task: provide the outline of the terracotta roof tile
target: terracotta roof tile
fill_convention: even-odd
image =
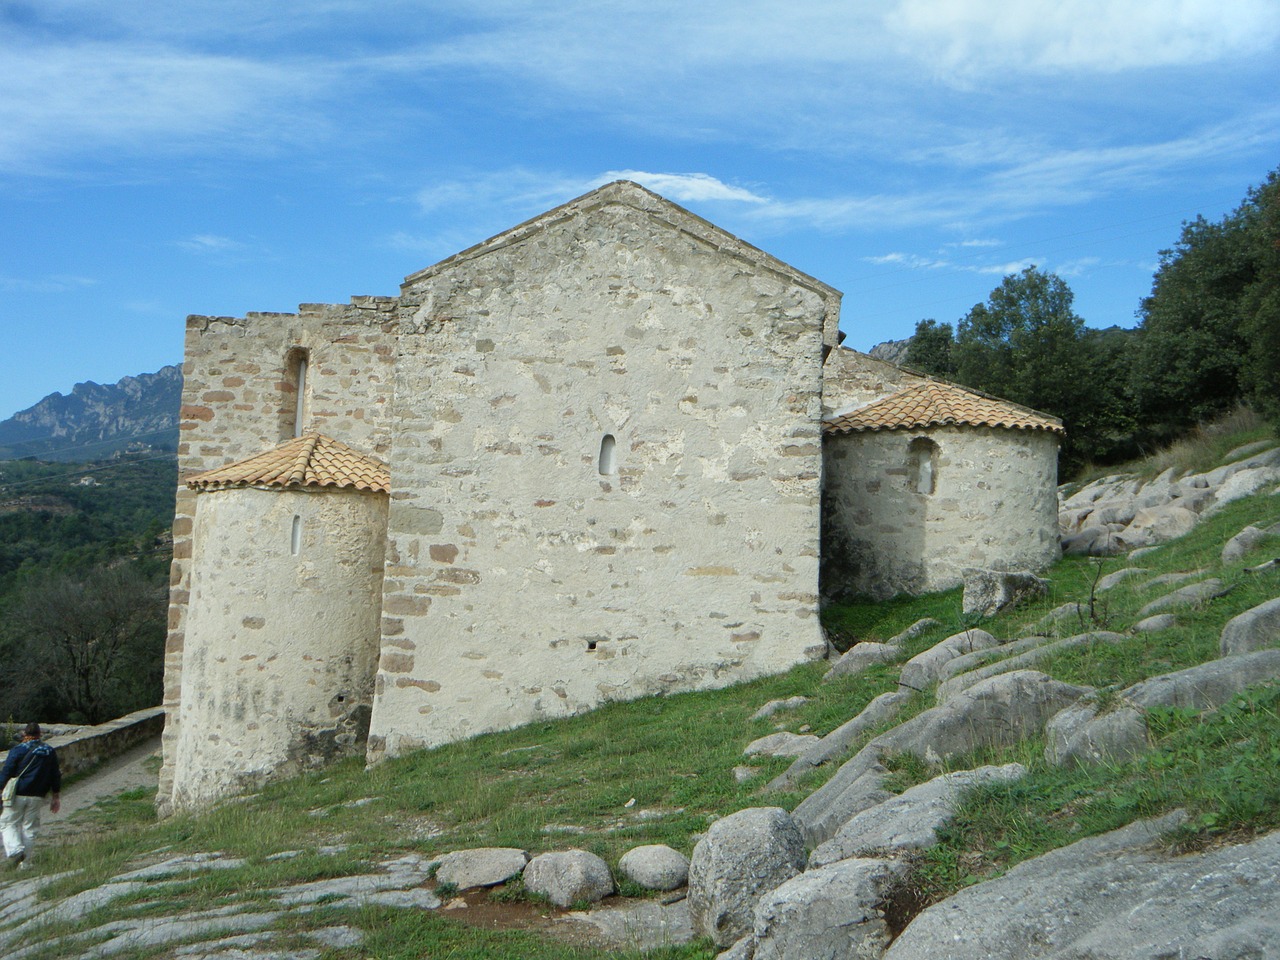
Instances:
[[[1014,429],[1043,430],[1059,433],[1065,432],[1061,420],[1009,402],[997,399],[948,383],[932,381],[899,392],[848,413],[826,419],[823,432],[844,434],[855,432],[902,429],[916,429],[944,425],[1002,427]]]
[[[186,481],[189,488],[199,490],[212,490],[246,486],[317,487],[351,488],[389,493],[390,481],[388,467],[378,460],[360,453],[340,442],[318,433],[311,433],[285,442],[272,449],[244,460],[192,476]]]

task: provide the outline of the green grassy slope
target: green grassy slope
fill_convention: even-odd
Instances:
[[[743,759],[744,745],[779,728],[823,735],[858,713],[874,696],[896,688],[897,665],[882,665],[860,675],[822,683],[827,664],[810,664],[781,675],[719,691],[612,704],[584,716],[495,734],[390,761],[366,772],[359,761],[345,762],[198,815],[155,822],[149,796],[128,795],[101,812],[103,832],[49,851],[41,871],[79,870],[46,889],[44,896],[69,894],[99,883],[149,851],[218,851],[247,858],[249,864],[114,904],[103,919],[183,906],[189,910],[253,901],[280,884],[360,872],[365,863],[405,852],[439,853],[480,845],[519,846],[534,853],[578,846],[615,863],[624,851],[642,843],[665,843],[690,854],[695,836],[715,818],[755,804],[793,807],[836,769],[828,764],[794,793],[761,795],[758,788],[789,765],[788,759]],[[1134,763],[1067,772],[1044,764],[1042,741],[949,762],[948,769],[1019,759],[1031,769],[1026,779],[973,793],[938,847],[922,858],[914,875],[921,905],[1054,847],[1166,810],[1185,806],[1192,817],[1179,839],[1187,845],[1216,842],[1280,826],[1280,686],[1264,686],[1205,718],[1168,710],[1151,718],[1158,740],[1154,751]],[[1262,526],[1280,521],[1280,496],[1259,495],[1232,504],[1185,536],[1133,562],[1156,574],[1202,570],[1233,586],[1229,594],[1178,614],[1179,626],[1112,645],[1076,648],[1038,666],[1058,679],[1100,687],[1104,697],[1141,679],[1215,658],[1221,626],[1233,616],[1280,594],[1280,568],[1250,574],[1245,568],[1280,554],[1280,538],[1273,538],[1231,567],[1220,562],[1222,544],[1250,522]],[[598,957],[619,955],[573,949],[520,932],[479,932],[442,913],[325,910],[290,918],[291,925],[354,924],[371,938],[360,950],[330,949],[325,960],[371,955],[387,958]],[[1130,564],[1123,559],[1065,558],[1048,573],[1052,588],[1046,599],[981,624],[1002,639],[1028,635],[1030,625],[1061,604],[1080,601],[1089,608],[1062,635],[1100,629],[1127,632],[1142,605],[1159,593],[1137,577],[1101,595],[1092,591],[1098,576]],[[959,590],[926,597],[830,608],[824,616],[829,629],[847,642],[890,638],[923,616],[943,624],[907,644],[909,656],[966,627]],[[765,701],[798,695],[811,698],[803,707],[762,720],[749,719]],[[899,757],[894,782],[900,789],[941,771]],[[714,957],[715,949],[703,942],[650,955],[666,960]],[[272,862],[265,858],[284,849],[309,851],[291,860]],[[749,763],[758,769],[750,779],[737,783],[733,768]],[[907,715],[932,705],[931,693],[919,695]],[[347,844],[340,855],[313,852],[328,844]]]

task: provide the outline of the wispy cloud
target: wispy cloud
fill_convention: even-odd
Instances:
[[[11,37],[0,44],[0,170],[25,173],[44,172],[67,159],[90,156],[98,160],[177,150],[239,149],[291,142],[309,133],[315,120],[297,108],[333,78],[325,68],[135,44],[94,42],[26,45]]]
[[[722,201],[753,204],[768,204],[768,200],[747,188],[727,183],[707,173],[668,173],[633,170],[613,170],[590,176],[578,177],[554,173],[543,173],[521,168],[438,181],[415,193],[416,204],[425,212],[457,206],[543,209],[566,201],[612,181],[633,180],[677,202],[713,202]]]
[[[608,171],[594,180],[592,186],[618,180],[631,180],[649,188],[673,200],[681,202],[712,201],[726,201],[762,204],[769,202],[765,198],[746,188],[728,184],[706,173],[658,173],[633,170]]]
[[[953,266],[948,260],[922,256],[917,254],[897,252],[892,252],[887,254],[863,257],[864,262],[880,266],[898,266],[915,269],[939,269]]]
[[[55,294],[97,285],[98,281],[93,278],[69,275],[49,275],[42,277],[21,278],[8,276],[0,276],[0,291],[7,293],[30,294]]]
[[[1227,7],[1215,0],[996,0],[902,0],[885,18],[885,25],[918,60],[955,79],[1006,71],[1055,73],[1078,72],[1115,73],[1128,70],[1204,64],[1263,52],[1280,38],[1280,7],[1270,0],[1236,0]]]
[[[211,253],[218,254],[237,253],[245,249],[245,244],[227,237],[208,234],[200,234],[176,241],[176,245],[187,251],[195,253]]]

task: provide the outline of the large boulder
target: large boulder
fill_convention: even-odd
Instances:
[[[521,873],[529,860],[529,854],[524,850],[513,848],[477,848],[448,853],[441,857],[435,875],[437,882],[462,890],[500,885]]]
[[[594,903],[613,893],[615,888],[613,879],[606,862],[594,854],[580,849],[542,854],[533,858],[525,868],[523,876],[524,886],[529,892],[546,897],[554,905],[564,908],[577,903]]]
[[[1085,701],[1078,702],[1055,715],[1046,726],[1046,759],[1055,765],[1068,766],[1127,761],[1147,751],[1151,745],[1146,718],[1147,711],[1157,707],[1172,707],[1200,712],[1217,708],[1248,687],[1280,675],[1280,648],[1222,658],[1179,671],[1148,678],[1120,692],[1115,706],[1100,711],[1097,704]]]
[[[652,844],[634,848],[623,855],[618,862],[619,872],[627,879],[648,890],[669,891],[683,886],[688,882],[689,860],[682,854],[668,846],[660,844]]]
[[[1244,559],[1247,554],[1271,536],[1280,534],[1280,524],[1276,524],[1264,529],[1251,525],[1247,526],[1233,537],[1224,545],[1221,555],[1221,560],[1224,565],[1236,563]]]
[[[926,711],[872,741],[881,750],[911,753],[929,762],[939,762],[983,748],[1008,746],[1040,734],[1049,718],[1093,689],[1067,684],[1034,670],[1018,670],[987,679],[964,691],[950,701]]]
[[[1116,532],[1108,526],[1084,526],[1077,531],[1062,537],[1061,548],[1064,555],[1080,555],[1100,557],[1119,555],[1127,549],[1116,539]]]
[[[891,799],[893,795],[884,789],[883,782],[890,772],[880,761],[881,748],[876,740],[871,742],[842,765],[835,775],[798,805],[793,815],[803,834],[807,844],[815,846],[829,839],[847,821],[856,814]]]
[[[1280,676],[1280,649],[1267,649],[1206,662],[1183,670],[1148,678],[1124,690],[1121,695],[1123,699],[1145,710],[1160,706],[1203,711],[1218,708],[1247,688]]]
[[[1134,577],[1142,575],[1147,572],[1146,568],[1138,567],[1124,567],[1100,578],[1097,583],[1097,591],[1105,592]]]
[[[1140,510],[1132,521],[1115,538],[1124,550],[1162,543],[1181,537],[1192,530],[1200,518],[1198,513],[1175,502],[1168,505]]]
[[[901,794],[856,815],[844,824],[832,839],[818,846],[809,856],[810,869],[852,858],[876,855],[898,856],[924,849],[936,843],[936,831],[951,819],[957,801],[965,791],[979,785],[1014,780],[1025,776],[1026,770],[1022,764],[1013,763],[1001,766],[989,766],[944,774],[906,790]]]
[[[945,704],[929,709],[877,737],[841,766],[834,776],[799,804],[793,814],[811,846],[827,841],[850,817],[888,798],[880,784],[886,772],[879,761],[883,753],[910,753],[933,764],[986,747],[1003,747],[1040,734],[1049,718],[1093,689],[1065,684],[1037,671],[1019,670],[980,682]]]
[[[820,740],[816,735],[790,733],[785,730],[756,739],[748,744],[744,751],[744,756],[796,757],[803,754]]]
[[[1167,853],[1160,836],[1176,824],[1176,817],[1165,817],[1087,839],[1016,866],[1001,877],[965,889],[919,914],[884,955],[885,960],[1021,960],[1032,957],[1046,960],[1166,960],[1183,957],[1240,960],[1280,956],[1280,832],[1271,833],[1251,842],[1178,858]]]
[[[1133,705],[1123,703],[1108,711],[1100,712],[1095,703],[1081,701],[1066,708],[1053,717],[1046,726],[1046,761],[1057,766],[1089,766],[1104,763],[1123,763],[1148,751],[1151,745],[1145,715]]]
[[[857,674],[877,664],[895,661],[903,655],[900,647],[892,643],[860,642],[852,647],[836,661],[823,677],[826,681],[841,676]]]
[[[818,960],[826,958],[879,958],[892,938],[885,916],[885,905],[908,872],[907,864],[883,859],[858,859],[845,861],[795,876],[759,899],[754,911],[752,934],[753,960]]]
[[[1167,595],[1152,601],[1141,608],[1137,615],[1142,618],[1167,610],[1200,604],[1224,595],[1233,588],[1229,585],[1224,585],[1222,581],[1216,578],[1211,578],[1182,587]]]
[[[794,761],[790,767],[764,787],[766,792],[792,789],[803,776],[819,766],[848,753],[852,744],[874,727],[878,726],[894,717],[911,695],[909,691],[900,690],[878,695],[856,716],[825,736]]]
[[[957,694],[981,681],[998,675],[1032,667],[1038,662],[1066,649],[1083,646],[1088,647],[1113,644],[1129,639],[1123,635],[1108,631],[1097,631],[1054,640],[1037,639],[1038,643],[1024,645],[1024,641],[1019,641],[1020,652],[1006,658],[948,678],[937,687],[936,697],[941,704],[954,698]]]
[[[1237,471],[1229,477],[1216,489],[1213,504],[1205,511],[1206,515],[1216,512],[1228,504],[1253,494],[1265,488],[1273,486],[1280,481],[1280,468],[1273,466],[1258,466]]]
[[[1280,646],[1280,597],[1265,602],[1231,619],[1224,627],[1220,636],[1220,654],[1225,657]]]
[[[964,615],[993,616],[1000,611],[1048,595],[1048,585],[1046,581],[1027,571],[1017,572],[971,569],[965,571],[962,607]]]
[[[689,869],[689,909],[695,935],[709,937],[722,949],[733,944],[751,931],[755,904],[759,897],[802,871],[805,861],[804,840],[795,822],[782,808],[747,808],[714,822],[695,847]]]
[[[757,710],[749,719],[753,721],[767,718],[780,711],[787,710],[793,710],[809,702],[809,697],[795,696],[790,698],[771,700]]]
[[[990,633],[974,628],[952,635],[912,658],[902,666],[899,676],[899,687],[917,691],[924,690],[939,679],[946,664],[958,657],[999,645],[1000,641]]]

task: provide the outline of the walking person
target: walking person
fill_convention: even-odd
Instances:
[[[4,808],[0,815],[0,830],[8,865],[27,868],[32,852],[31,848],[39,832],[41,808],[45,797],[52,794],[51,811],[56,814],[60,808],[61,776],[56,752],[41,740],[42,732],[38,723],[32,721],[24,729],[22,741],[11,749],[0,771],[0,796],[10,793],[7,789],[10,780],[16,780],[15,789],[4,800]]]

